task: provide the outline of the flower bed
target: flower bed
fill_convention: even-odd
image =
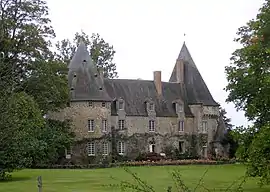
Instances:
[[[104,168],[116,167],[135,166],[156,166],[175,165],[209,165],[226,164],[230,164],[235,163],[235,160],[218,161],[212,160],[206,160],[201,159],[197,160],[171,160],[151,161],[139,161],[121,162],[117,163],[101,164],[103,163],[98,164],[78,165],[49,165],[39,166],[35,168],[44,169],[85,169]]]

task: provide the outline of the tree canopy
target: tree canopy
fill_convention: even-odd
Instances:
[[[51,45],[51,40],[55,35],[48,16],[48,9],[46,1],[40,0],[6,0],[0,2],[0,51],[1,55],[0,60],[0,122],[0,179],[4,178],[7,172],[11,172],[12,170],[25,167],[44,162],[51,162],[56,160],[59,152],[69,145],[72,141],[73,136],[68,122],[59,122],[46,119],[43,116],[49,111],[56,111],[66,106],[69,97],[68,90],[65,65],[55,59],[54,53],[50,51]]]
[[[91,37],[89,37],[86,33],[82,31],[81,33],[76,33],[74,38],[73,41],[68,40],[70,39],[65,39],[61,41],[58,41],[56,45],[57,49],[57,58],[61,61],[65,63],[69,63],[76,50],[76,48],[81,40],[85,41],[84,42],[88,47],[92,58],[98,69],[102,69],[104,73],[104,77],[107,78],[117,78],[116,65],[113,61],[114,56],[115,52],[113,48],[114,47],[110,45],[98,34],[93,33]]]
[[[237,33],[238,37],[234,40],[243,46],[234,52],[231,59],[231,63],[225,70],[227,75],[228,83],[226,89],[229,93],[227,101],[229,102],[233,102],[238,109],[244,110],[248,119],[254,121],[254,126],[239,129],[238,136],[243,147],[240,147],[241,152],[238,151],[239,157],[249,160],[248,174],[252,176],[262,176],[262,181],[270,181],[270,174],[269,163],[270,159],[268,150],[270,147],[269,139],[265,139],[270,137],[270,85],[270,5],[270,1],[266,0],[255,19],[250,20],[245,26],[239,28]]]

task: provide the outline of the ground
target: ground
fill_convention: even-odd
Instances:
[[[74,170],[70,169],[54,170],[24,170],[13,173],[13,181],[5,182],[0,182],[0,192],[37,192],[37,178],[40,174],[43,178],[43,192],[94,192],[117,191],[121,190],[113,190],[104,186],[105,184],[119,183],[120,180],[127,180],[132,181],[131,176],[122,169],[124,168],[110,168],[106,169],[80,169]],[[210,189],[216,188],[218,192],[221,189],[225,189],[229,186],[236,180],[245,174],[245,167],[242,165],[226,165],[208,166],[202,165],[198,166],[192,165],[190,166],[166,166],[162,167],[157,166],[149,167],[133,167],[129,168],[132,172],[136,172],[142,179],[146,180],[149,184],[153,185],[156,191],[165,192],[168,186],[173,186],[173,182],[171,178],[170,172],[176,169],[180,170],[184,180],[188,186],[194,188],[207,168],[209,170],[203,180],[205,186]],[[244,191],[251,192],[255,191],[258,192],[265,192],[270,191],[270,186],[266,186],[261,188],[255,183],[259,180],[249,179],[244,186]],[[203,192],[203,189],[199,189],[198,192]],[[110,177],[114,177],[118,180],[116,181]]]

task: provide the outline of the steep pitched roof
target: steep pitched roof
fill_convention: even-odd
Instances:
[[[177,116],[175,109],[172,102],[178,99],[182,99],[185,104],[185,108],[184,108],[186,116],[193,116],[190,109],[185,101],[186,96],[185,93],[185,89],[184,85],[174,84],[175,83],[162,82],[162,96],[158,95],[155,85],[153,81],[141,80],[116,79],[115,79],[105,79],[104,83],[107,90],[111,98],[122,98],[125,102],[125,111],[127,115],[134,116],[147,116],[145,101],[150,98],[154,103],[155,105],[156,116],[168,117],[173,116]],[[112,108],[112,115],[116,115],[116,108],[114,105]]]
[[[185,43],[184,43],[179,54],[178,59],[182,59],[184,62],[184,83],[186,87],[187,96],[189,105],[190,104],[194,104],[201,103],[205,105],[214,106],[218,106],[218,104],[213,98],[201,75],[195,64],[187,47]],[[176,82],[176,66],[175,66],[171,75],[169,82]]]
[[[68,79],[69,85],[73,90],[73,96],[71,99],[72,101],[79,100],[101,100],[110,101],[111,99],[108,94],[103,84],[103,81],[98,72],[97,69],[92,60],[86,46],[83,42],[81,42],[78,47],[68,67],[69,68]]]
[[[205,105],[218,105],[213,99],[198,70],[190,55],[190,54],[185,44],[183,46],[178,57],[184,59],[184,71],[185,75],[184,79],[184,83],[174,83],[176,78],[176,72],[175,67],[169,82],[162,82],[162,96],[157,93],[154,81],[119,79],[103,79],[99,74],[96,67],[93,62],[85,44],[81,42],[77,50],[68,67],[69,71],[68,78],[70,87],[73,88],[73,94],[72,101],[83,100],[114,101],[114,99],[123,98],[125,102],[125,110],[127,115],[134,116],[147,116],[147,112],[145,102],[147,99],[151,99],[155,104],[156,115],[166,117],[177,116],[173,103],[176,100],[181,99],[185,104],[184,108],[186,116],[193,116],[193,115],[188,105],[191,104],[202,103]],[[116,115],[116,109],[115,102],[112,102],[112,115]],[[76,76],[74,79],[74,73]]]

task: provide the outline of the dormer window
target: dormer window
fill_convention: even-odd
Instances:
[[[180,100],[177,100],[173,101],[173,104],[176,114],[179,114],[184,112],[184,103]]]
[[[179,103],[178,106],[178,110],[179,112],[183,112],[184,110],[183,104]]]
[[[124,101],[123,100],[119,100],[118,108],[119,110],[123,110],[124,108]]]
[[[150,111],[154,111],[154,103],[149,103],[149,109]]]

